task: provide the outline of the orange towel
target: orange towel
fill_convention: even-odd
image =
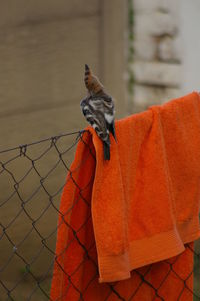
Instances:
[[[184,245],[197,239],[200,235],[198,215],[200,195],[200,170],[199,166],[200,158],[200,99],[198,93],[194,92],[181,98],[173,100],[162,106],[153,106],[147,111],[131,116],[116,123],[117,145],[111,136],[111,162],[104,162],[102,144],[92,129],[88,128],[89,132],[84,133],[82,140],[78,145],[76,155],[62,195],[56,251],[57,256],[55,263],[51,291],[51,299],[55,300],[62,296],[61,300],[79,300],[81,294],[86,296],[84,300],[104,300],[111,290],[112,295],[109,300],[119,300],[108,284],[98,284],[96,273],[99,272],[101,282],[110,282],[126,279],[117,284],[124,294],[137,287],[139,279],[138,274],[132,270],[154,263],[151,273],[152,283],[156,285],[164,270],[161,263],[155,263],[170,258],[181,253],[180,258],[184,258],[185,269],[182,273],[186,279],[192,264],[191,254],[184,250]],[[133,300],[154,300],[151,295],[161,297],[145,280],[142,291],[138,290]],[[163,294],[169,290],[166,285],[163,289]],[[179,300],[190,300],[186,291],[186,297]],[[176,291],[173,287],[172,294]]]

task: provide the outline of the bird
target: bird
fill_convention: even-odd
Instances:
[[[114,101],[112,97],[106,93],[103,86],[97,77],[93,74],[91,70],[87,64],[85,64],[85,74],[84,79],[85,85],[87,89],[88,95],[82,100],[80,104],[82,112],[86,119],[95,130],[98,136],[103,142],[104,154],[104,160],[110,160],[110,140],[109,133],[111,133],[116,140],[115,126],[114,113],[115,115]]]

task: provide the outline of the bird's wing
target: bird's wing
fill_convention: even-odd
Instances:
[[[102,100],[98,99],[93,100],[89,98],[86,98],[81,101],[81,105],[82,111],[86,119],[91,125],[95,130],[100,139],[107,143],[108,144],[110,144],[109,135],[109,131],[107,128],[107,126],[103,110],[104,110],[103,104]]]
[[[115,111],[114,110],[114,103],[111,97],[108,97],[110,98],[106,98],[103,102],[104,108],[104,114],[108,130],[112,133],[112,134],[116,141],[115,125],[114,118]]]

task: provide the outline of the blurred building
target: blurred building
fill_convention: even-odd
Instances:
[[[61,133],[83,128],[86,123],[80,111],[79,105],[81,98],[85,96],[86,91],[83,82],[84,63],[88,63],[104,84],[107,89],[116,99],[116,109],[118,118],[133,112],[138,112],[153,104],[158,104],[198,88],[198,73],[200,66],[198,59],[200,44],[198,37],[200,6],[199,0],[186,1],[172,0],[85,0],[29,0],[19,0],[14,2],[10,0],[0,0],[0,107],[1,125],[0,129],[1,141],[0,145],[1,149],[15,145],[22,144]],[[130,35],[128,25],[131,6],[133,7],[133,41],[129,39]],[[133,93],[129,93],[127,87],[130,75],[128,69],[133,71]],[[127,63],[128,54],[128,46],[131,42],[134,50],[132,62]]]
[[[196,0],[189,1],[185,0],[181,1],[177,0],[133,0],[134,12],[134,62],[132,66],[134,73],[134,94],[132,98],[132,105],[133,111],[139,111],[145,108],[149,105],[164,102],[170,99],[195,90],[200,90],[199,83],[199,76],[200,64],[199,60],[200,46],[200,42],[198,38],[200,21],[200,2]]]
[[[16,1],[6,0],[0,0],[0,111],[1,121],[0,134],[1,138],[0,149],[30,142],[42,138],[83,128],[87,125],[80,111],[80,100],[87,94],[83,83],[84,69],[84,64],[88,63],[104,84],[107,89],[116,99],[118,116],[124,116],[125,112],[124,97],[125,92],[124,85],[125,55],[124,35],[126,23],[125,16],[125,1],[121,0],[100,1],[96,0],[41,0],[22,0]]]

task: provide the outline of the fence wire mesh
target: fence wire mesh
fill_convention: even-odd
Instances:
[[[61,195],[66,179],[66,173],[70,172],[70,165],[72,161],[77,143],[85,142],[81,139],[84,132],[80,131],[57,136],[17,147],[0,152],[0,254],[0,301],[10,300],[17,301],[33,300],[37,301],[50,300],[50,288],[55,257],[55,246],[57,230],[57,220]],[[145,285],[150,287],[155,296],[152,300],[167,300],[160,294],[163,285],[172,273],[182,285],[182,289],[178,293],[176,300],[180,300],[185,290],[192,296],[194,301],[200,300],[200,241],[196,241],[194,248],[186,244],[187,251],[194,255],[194,266],[186,278],[177,273],[174,267],[179,259],[178,255],[174,260],[166,260],[164,264],[168,267],[158,286],[153,286],[148,276],[151,269],[151,265],[143,269],[138,269],[132,272],[138,277],[137,286],[126,299],[120,289],[118,283],[106,284],[108,289],[104,300],[135,300],[137,293]],[[90,255],[91,250],[95,252],[95,243],[88,249],[80,242],[78,233],[92,220],[90,214],[78,230],[69,225],[69,229],[72,233],[73,239],[78,242],[85,253],[84,261],[90,260],[95,269],[95,273],[85,286],[84,291],[80,291],[73,282],[73,277],[84,262],[81,262],[69,277],[69,283],[66,292],[72,287],[77,290],[78,300],[86,300],[85,293],[92,282],[98,280],[98,272],[97,263]],[[81,192],[76,202],[84,201],[90,208],[90,203],[83,199]],[[193,283],[192,287],[187,283],[192,275]]]

